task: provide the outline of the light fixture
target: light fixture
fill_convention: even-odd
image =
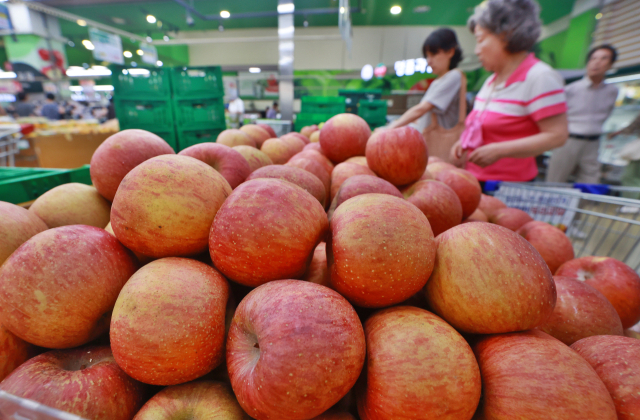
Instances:
[[[224,10],[220,12],[220,16],[225,19],[230,17],[230,12],[225,10]]]
[[[66,71],[66,75],[69,77],[88,77],[111,76],[111,71],[107,67],[101,66],[94,66],[90,68],[86,69],[82,67],[76,66],[70,66]]]
[[[87,26],[87,22],[86,21],[82,19],[78,19],[76,22],[78,25],[83,27]]]
[[[3,79],[16,78],[17,76],[15,72],[10,72],[0,71],[0,79]]]
[[[156,20],[155,16],[149,14],[149,15],[146,16],[146,18],[147,22],[152,24],[157,22],[156,21]]]
[[[162,67],[163,66],[163,62],[159,60],[156,62],[156,64],[158,67]]]
[[[83,91],[83,87],[81,86],[70,86],[69,89],[70,91],[75,92],[81,92]]]
[[[73,47],[75,47],[75,43],[73,41],[69,41],[68,44],[68,46]]]
[[[250,73],[256,74],[261,72],[261,69],[257,67],[250,67],[249,70]]]
[[[144,51],[140,49],[139,49],[135,52],[140,56],[144,55]]]
[[[150,73],[151,72],[147,69],[139,68],[130,68],[129,70],[128,68],[129,74],[134,75],[148,76]]]
[[[277,10],[279,14],[285,14],[292,13],[295,11],[295,7],[294,3],[283,3],[285,4],[280,4],[277,6]]]
[[[132,53],[129,51],[124,51],[123,54],[123,56],[127,58],[131,58],[132,57]]]
[[[597,13],[595,17],[596,20],[598,20],[602,18],[603,16],[603,14],[601,13]]]
[[[95,47],[91,41],[86,39],[82,41],[83,46],[88,50],[94,50],[95,48]]]
[[[114,87],[111,85],[96,85],[92,87],[94,91],[114,91]]]
[[[170,40],[169,36],[165,34],[163,37],[163,39],[166,43],[167,42]]]
[[[605,79],[605,83],[609,84],[612,83],[626,82],[629,81],[640,80],[640,74],[633,74],[635,75],[622,76]]]
[[[146,39],[147,42],[151,43],[153,40],[151,36],[147,36]]]
[[[396,15],[400,14],[402,10],[401,6],[395,5],[391,7],[390,12],[391,14]]]
[[[362,68],[361,73],[361,77],[364,81],[368,81],[372,79],[374,75],[374,70],[372,65],[371,64],[367,64]]]
[[[339,8],[339,12],[340,14],[344,14],[345,12],[345,7],[343,6]]]

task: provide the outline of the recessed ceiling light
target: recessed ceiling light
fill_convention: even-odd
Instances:
[[[390,13],[394,15],[397,15],[401,13],[402,9],[400,6],[396,5],[394,6],[392,6],[390,10]]]
[[[156,17],[152,15],[147,15],[146,19],[147,21],[148,22],[154,24],[152,23],[156,23]]]
[[[424,13],[430,11],[430,6],[424,5],[420,6],[418,6],[413,9],[413,12],[416,13]]]
[[[95,48],[95,47],[91,41],[86,39],[82,41],[83,46],[87,49],[90,50],[94,50]]]
[[[131,58],[132,57],[132,53],[129,51],[124,51],[123,54],[123,56],[127,58]]]
[[[250,67],[249,70],[250,73],[252,73],[256,74],[261,72],[261,69],[257,67]]]
[[[159,60],[158,60],[156,64],[156,65],[160,67],[163,66],[163,62]]]
[[[231,12],[224,10],[220,12],[220,16],[225,19],[230,17],[230,13]]]
[[[82,19],[78,19],[76,22],[79,26],[83,26],[81,27],[87,26],[87,22],[86,21]]]
[[[595,19],[598,20],[602,18],[603,16],[603,14],[602,13],[598,13],[597,15],[596,13]]]
[[[140,56],[144,55],[144,51],[140,49],[139,49],[135,52]]]

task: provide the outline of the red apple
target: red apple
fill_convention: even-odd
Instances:
[[[438,173],[447,170],[454,169],[458,169],[457,167],[449,163],[442,161],[437,161],[433,163],[429,162],[426,169],[434,176],[437,176]]]
[[[507,205],[497,198],[488,195],[482,194],[480,202],[478,208],[484,212],[488,218],[492,217],[495,212],[496,211],[503,208],[507,208]]]
[[[614,404],[605,386],[591,366],[581,357],[560,341],[540,331],[533,330],[522,332],[490,336],[482,339],[473,347],[481,370],[483,389],[483,405],[480,410],[484,419],[501,420],[525,419],[532,420],[567,420],[588,419],[617,420]]]
[[[181,151],[178,155],[192,157],[201,161],[212,167],[222,175],[227,181],[232,189],[236,188],[240,184],[247,178],[252,171],[246,159],[238,152],[230,147],[221,144],[213,143],[202,143],[187,148]]]
[[[379,176],[397,186],[405,185],[417,181],[424,173],[427,165],[428,155],[427,145],[421,133],[411,127],[401,127],[401,128],[378,131],[371,136],[366,148],[366,155],[368,166]]]
[[[462,206],[458,197],[454,191],[444,183],[433,180],[427,180],[425,181],[419,181],[403,191],[404,197],[412,204],[422,211],[427,218],[433,231],[434,237],[462,222]]]
[[[488,218],[484,212],[478,208],[465,220],[468,221],[473,221],[488,222]]]
[[[154,259],[153,258],[131,251],[136,257],[140,265],[144,265],[152,261]],[[115,237],[115,233],[114,233],[110,222],[104,229],[113,236]]]
[[[19,367],[0,384],[0,389],[18,397],[36,401],[49,407],[89,419],[100,420],[130,420],[143,404],[146,392],[145,387],[125,374],[115,361],[108,346],[102,347],[89,347],[66,350],[50,351],[30,359]]]
[[[427,180],[435,180],[435,176],[429,172],[426,168],[425,171],[422,176],[418,179],[418,181]]]
[[[269,157],[274,164],[284,164],[300,150],[298,150],[295,142],[290,143],[277,138],[275,139],[268,139],[262,144],[261,151]]]
[[[362,381],[357,388],[359,414],[362,420],[401,419],[470,419],[477,407],[481,392],[481,381],[479,368],[472,350],[462,336],[442,319],[425,310],[409,306],[387,308],[375,314],[367,320],[364,328],[367,350],[366,366]]]
[[[571,347],[591,365],[605,385],[613,400],[619,420],[634,420],[640,416],[640,377],[638,373],[640,369],[640,341],[632,338],[606,335],[585,338],[575,343]]]
[[[310,144],[309,138],[308,137],[296,132],[291,132],[281,136],[282,139],[295,138],[299,139],[300,140],[304,143],[304,145]]]
[[[51,229],[35,235],[15,251],[0,268],[0,323],[17,336],[30,343],[47,348],[67,348],[85,344],[108,330],[111,311],[121,289],[137,268],[137,259],[119,243],[117,239],[102,229],[81,225],[75,225]]]
[[[423,288],[432,272],[435,253],[435,244],[432,231],[426,218],[418,208],[402,199],[385,194],[363,194],[342,203],[334,212],[330,223],[331,237],[327,245],[327,255],[332,287],[352,302],[360,306],[375,308],[388,306],[404,301]]]
[[[294,136],[291,133],[281,137],[280,140],[285,143],[288,144],[293,151],[294,155],[301,152],[306,144],[299,136]],[[305,136],[300,136],[303,137]]]
[[[303,150],[303,151],[312,150],[316,151],[324,155],[324,150],[323,152],[322,148],[318,142],[314,142],[306,145],[305,146]]]
[[[118,132],[106,139],[95,151],[90,162],[90,172],[92,183],[101,195],[109,201],[113,201],[119,184],[128,172],[141,163],[153,157],[168,154],[175,154],[174,150],[168,143],[158,136],[145,130],[129,129]]]
[[[198,261],[181,258],[165,258],[151,262],[134,274],[121,291],[113,310],[110,334],[112,350],[117,363],[130,376],[142,382],[155,385],[173,385],[193,380],[208,373],[223,361],[225,326],[225,312],[229,294],[229,286],[224,277],[215,269]]]
[[[2,239],[0,242],[0,267],[8,257],[22,244],[35,235],[48,229],[47,225],[37,216],[33,213],[22,207],[6,202],[0,201],[0,235]]]
[[[553,311],[556,299],[556,291],[551,273],[540,255],[526,240],[506,228],[486,223],[465,223],[448,230],[436,238],[437,250],[434,270],[426,288],[428,301],[431,308],[459,331],[477,334],[501,333],[531,329],[541,324]]]
[[[456,169],[441,171],[435,174],[436,180],[443,182],[453,189],[458,196],[462,205],[463,211],[463,219],[468,218],[478,207],[482,192],[481,186],[476,178],[468,171],[456,168]]]
[[[196,159],[185,156],[160,156],[149,160],[134,168],[123,180],[114,200],[111,215],[112,228],[117,238],[128,248],[138,253],[157,258],[172,256],[183,256],[200,254],[207,249],[209,230],[217,211],[232,190],[229,184],[222,175],[208,165]]]
[[[313,124],[315,125],[307,126],[303,127],[300,131],[300,133],[308,138],[310,138],[311,134],[319,130],[317,125]]]
[[[269,165],[254,171],[247,179],[247,181],[260,178],[269,178],[278,179],[290,182],[304,189],[316,198],[324,208],[326,204],[326,194],[325,187],[319,179],[311,173],[302,169],[296,167],[283,165]]]
[[[244,132],[255,141],[257,147],[261,148],[264,142],[268,139],[272,138],[271,134],[263,128],[253,124],[248,124],[241,127],[240,130]]]
[[[288,162],[292,162],[300,158],[308,158],[316,161],[322,165],[327,172],[331,175],[333,170],[334,170],[334,166],[332,162],[322,153],[316,150],[303,150],[292,157]]]
[[[211,228],[209,247],[214,265],[227,277],[241,284],[254,287],[272,280],[302,277],[309,265],[314,249],[324,236],[328,227],[327,217],[321,204],[308,192],[289,182],[276,179],[261,178],[245,182],[234,191],[220,209]]]
[[[189,413],[190,418],[194,419],[221,420],[252,420],[249,416],[243,411],[229,386],[223,383],[205,380],[200,380],[184,384],[172,386],[163,389],[148,401],[136,415],[133,420],[177,420],[184,419],[185,413]]]
[[[559,229],[547,223],[536,221],[531,221],[520,227],[517,232],[531,243],[541,255],[547,264],[551,272],[555,273],[562,264],[574,258],[574,253],[573,246],[566,234]]]
[[[309,139],[311,143],[319,143],[320,134],[320,130],[314,132],[310,135]]]
[[[326,411],[341,399],[354,385],[362,369],[365,356],[365,341],[363,329],[357,314],[348,302],[336,292],[326,287],[312,283],[293,280],[283,280],[268,283],[253,290],[240,303],[233,319],[227,343],[227,364],[233,389],[242,408],[255,419],[282,419],[299,420],[310,419]]]
[[[347,179],[341,186],[333,200],[329,212],[329,217],[331,217],[337,207],[349,199],[359,195],[371,193],[386,194],[401,198],[403,198],[403,196],[397,187],[387,181],[372,175],[356,175]]]
[[[237,151],[245,158],[249,165],[252,172],[261,167],[273,164],[272,160],[263,152],[255,148],[248,146],[236,146],[232,148]]]
[[[230,147],[241,146],[247,146],[255,148],[257,147],[255,140],[246,133],[238,129],[228,129],[221,132],[216,139],[216,143]]]
[[[68,183],[53,188],[42,195],[30,206],[29,211],[38,217],[50,228],[80,224],[103,228],[109,222],[110,212],[110,204],[94,187],[79,183]]]
[[[272,139],[273,138],[278,137],[276,132],[275,131],[270,125],[266,124],[255,124],[259,127],[262,128],[266,131],[268,132]]]
[[[0,324],[0,382],[20,365],[29,359],[34,349],[32,345],[19,338],[9,331]]]
[[[371,129],[364,119],[354,114],[348,113],[342,113],[331,118],[323,125],[319,135],[319,141],[328,158],[335,163],[340,163],[351,157],[364,155],[367,142],[371,134]]]
[[[312,420],[356,420],[351,414],[347,412],[343,412],[331,409],[326,412],[318,416],[313,418]]]
[[[444,162],[444,160],[436,156],[430,156],[428,159],[428,165],[432,164],[433,163],[440,162]]]
[[[322,182],[325,187],[326,196],[329,197],[330,195],[331,177],[330,172],[327,172],[324,166],[315,159],[308,157],[299,157],[290,161],[286,163],[286,166],[290,166],[295,167],[306,170],[317,177]]]
[[[566,262],[557,270],[556,275],[572,277],[585,282],[596,289],[605,296],[614,307],[620,317],[623,328],[629,328],[640,321],[640,277],[631,267],[613,258],[605,257],[583,257]]]
[[[330,281],[327,260],[326,245],[325,241],[318,244],[315,250],[309,267],[302,280],[307,281],[325,286],[330,288]]]
[[[356,163],[360,165],[367,166],[368,168],[368,164],[365,156],[354,156],[344,161],[347,162],[351,162]]]
[[[367,167],[351,162],[343,162],[335,166],[335,167],[331,174],[331,195],[330,199],[333,200],[341,185],[349,178],[356,175],[367,175],[376,176],[374,172]]]
[[[522,210],[514,208],[503,208],[495,211],[489,218],[489,222],[501,226],[505,227],[515,232],[526,224],[534,220],[532,217]]]
[[[623,329],[619,316],[609,301],[599,292],[594,288],[583,282],[569,277],[555,276],[554,280],[557,292],[557,300],[553,314],[542,323],[538,328],[568,345],[584,338],[596,335],[623,335]]]

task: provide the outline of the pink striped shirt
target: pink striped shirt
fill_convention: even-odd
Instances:
[[[475,118],[479,117],[482,122],[483,144],[515,140],[540,133],[537,122],[543,119],[567,112],[564,82],[559,73],[530,54],[504,83],[495,87],[488,105],[486,105],[495,75],[487,79],[476,98],[473,109],[466,121],[468,127]],[[527,158],[504,158],[484,168],[468,162],[465,168],[482,181],[494,180],[509,181],[528,181],[534,179],[538,172],[534,156]]]

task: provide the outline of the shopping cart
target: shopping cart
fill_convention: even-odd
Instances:
[[[633,193],[640,194],[640,188],[606,186],[606,185],[532,183],[504,183],[497,183],[493,195],[503,201],[507,206],[517,208],[526,212],[535,220],[546,222],[556,226],[565,231],[573,245],[576,258],[586,256],[609,256],[624,262],[638,272],[640,268],[640,200],[621,197],[617,195]]]

